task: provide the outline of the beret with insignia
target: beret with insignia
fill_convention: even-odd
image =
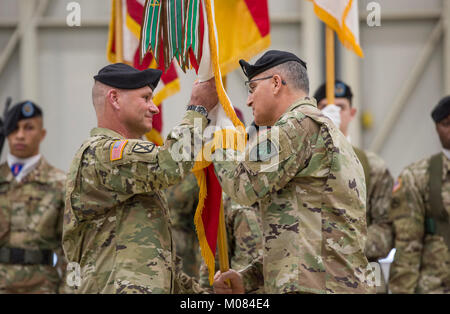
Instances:
[[[15,105],[9,110],[6,113],[4,119],[4,132],[5,136],[9,135],[17,129],[17,125],[19,121],[26,119],[42,116],[43,114],[41,108],[32,102],[30,101],[25,101]]]
[[[436,124],[437,123],[438,123],[444,119],[449,115],[450,115],[450,96],[447,96],[442,99],[439,102],[433,110],[431,114],[432,118]]]
[[[154,90],[159,82],[160,78],[162,74],[162,71],[157,69],[148,69],[140,71],[126,64],[120,63],[111,64],[102,68],[94,78],[95,80],[100,82],[106,85],[122,89],[138,89],[149,85],[151,89]]]
[[[271,68],[289,61],[294,61],[300,63],[306,70],[306,63],[295,55],[289,52],[274,50],[269,50],[262,56],[256,61],[254,65],[249,64],[249,63],[242,59],[239,62],[240,65],[244,73],[249,80],[255,76]]]
[[[338,98],[347,98],[350,102],[351,104],[353,95],[351,88],[347,84],[342,81],[336,79],[335,84],[335,97]],[[314,97],[318,103],[325,98],[326,98],[326,83],[324,83],[318,88],[314,94]]]

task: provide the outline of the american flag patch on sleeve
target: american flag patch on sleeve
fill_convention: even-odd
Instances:
[[[120,141],[115,141],[113,145],[111,147],[110,156],[110,160],[113,161],[122,159],[123,151],[128,141],[129,140],[122,140]]]

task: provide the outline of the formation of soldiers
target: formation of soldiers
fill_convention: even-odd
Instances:
[[[231,270],[224,273],[217,271],[213,288],[209,285],[207,269],[201,259],[192,219],[198,202],[198,186],[191,170],[194,164],[194,143],[201,140],[202,131],[209,124],[208,113],[219,103],[214,81],[195,82],[183,121],[171,130],[162,148],[140,138],[152,128],[152,117],[159,111],[152,101],[153,92],[159,81],[162,71],[151,69],[139,71],[125,64],[113,64],[101,69],[94,79],[92,94],[98,125],[76,153],[67,175],[48,164],[38,149],[46,134],[41,107],[30,101],[22,102],[6,110],[1,125],[1,142],[7,138],[9,149],[6,162],[0,165],[0,293],[351,293],[441,293],[450,293],[450,96],[443,98],[431,112],[442,147],[442,152],[406,167],[395,183],[384,161],[377,155],[351,145],[347,130],[357,110],[353,107],[351,86],[336,80],[334,107],[327,104],[324,84],[310,97],[306,64],[292,53],[270,50],[253,64],[240,60],[249,92],[247,104],[253,108],[254,125],[260,128],[249,136],[244,159],[212,158],[216,174],[222,187]],[[374,284],[373,263],[386,256],[395,246],[396,252],[387,283]],[[173,150],[181,145],[191,156],[181,160],[173,157]],[[229,156],[238,153],[229,149],[217,149],[213,156]],[[192,141],[182,141],[187,133]]]

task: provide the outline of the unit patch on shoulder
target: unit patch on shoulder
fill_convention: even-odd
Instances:
[[[111,147],[110,156],[110,160],[113,161],[114,161],[122,159],[123,151],[125,147],[128,142],[128,140],[122,140],[118,141],[115,141]]]
[[[274,156],[278,153],[278,149],[274,143],[269,140],[265,140],[265,141],[254,146],[251,150],[249,156],[251,161],[264,161],[268,160]]]
[[[155,146],[155,144],[151,143],[143,142],[145,143],[136,143],[133,148],[132,151],[132,152],[137,153],[150,153],[154,150]]]

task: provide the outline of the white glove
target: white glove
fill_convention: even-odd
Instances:
[[[340,113],[341,108],[333,104],[331,104],[326,106],[322,109],[322,113],[332,121],[339,130],[340,127],[341,120]]]

